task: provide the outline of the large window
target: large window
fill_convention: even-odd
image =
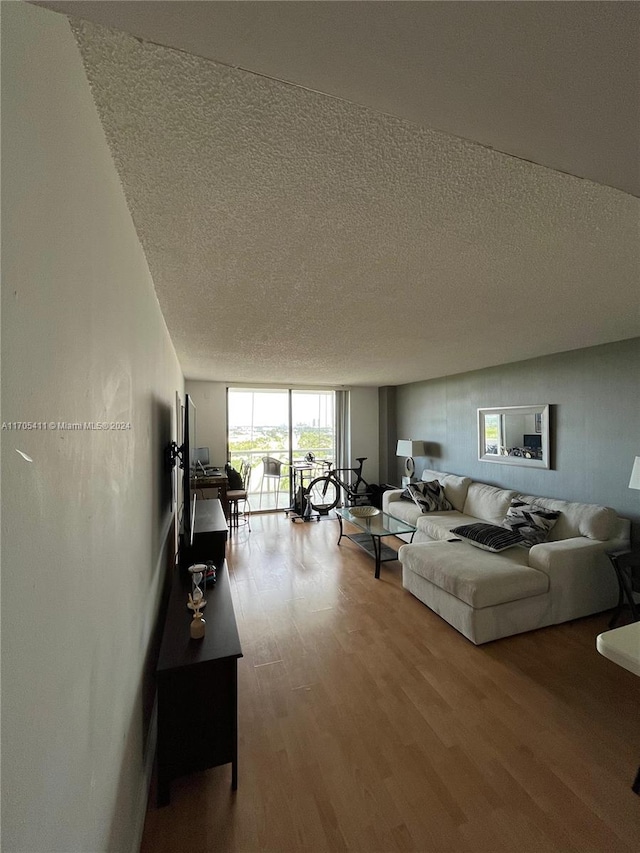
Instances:
[[[228,388],[228,451],[232,466],[239,470],[242,461],[253,466],[249,486],[252,510],[289,506],[290,466],[293,461],[304,458],[310,451],[318,459],[335,460],[334,410],[334,391]],[[282,463],[279,478],[265,477],[264,457],[272,457]]]

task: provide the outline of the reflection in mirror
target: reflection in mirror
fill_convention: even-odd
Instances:
[[[550,468],[549,443],[549,405],[544,405],[532,406],[478,409],[478,434],[479,460],[505,464]]]

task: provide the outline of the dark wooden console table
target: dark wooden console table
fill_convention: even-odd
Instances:
[[[233,606],[227,565],[224,559],[218,567],[216,584],[205,588],[207,604],[203,612],[206,620],[206,636],[200,640],[191,640],[189,629],[192,615],[186,604],[190,587],[186,572],[181,568],[174,572],[157,669],[158,712],[157,768],[157,802],[159,806],[169,803],[171,781],[179,776],[228,763],[232,765],[231,787],[236,790],[238,782],[237,753],[237,661],[242,655]],[[202,506],[203,517],[214,508]],[[201,529],[207,526],[201,519],[200,533],[210,533]],[[219,505],[219,501],[204,501],[200,504],[215,503]],[[194,545],[198,538],[197,527]]]
[[[186,559],[181,559],[181,564],[183,569],[194,563],[213,561],[216,566],[221,565],[225,558],[226,546],[228,535],[228,524],[220,499],[210,499],[208,500],[196,500],[194,527],[191,547],[186,552]]]

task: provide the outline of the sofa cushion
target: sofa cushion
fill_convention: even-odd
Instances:
[[[422,515],[421,511],[413,501],[397,500],[389,504],[388,508],[389,512],[388,514],[395,518],[413,525],[416,525],[419,520],[428,516]]]
[[[469,487],[472,482],[471,478],[448,474],[441,481],[445,491],[445,495],[455,510],[463,512],[467,493]]]
[[[593,504],[586,504],[561,500],[522,495],[517,495],[519,499],[553,511],[557,511],[561,513],[547,540],[554,541],[581,536],[596,540],[604,541],[614,536],[617,526],[618,518],[616,512],[611,508]]]
[[[418,530],[433,540],[446,540],[455,538],[451,531],[452,528],[465,524],[472,524],[479,520],[455,511],[441,513],[432,513],[420,515],[415,523]]]
[[[403,499],[409,499],[415,502],[422,513],[441,511],[449,511],[454,509],[445,496],[444,489],[438,480],[428,482],[422,482],[410,484],[402,495]]]
[[[420,479],[423,481],[431,481],[435,479],[441,482],[444,477],[449,476],[444,472],[440,472],[429,469],[424,469]]]
[[[490,607],[499,604],[546,593],[549,587],[549,578],[543,573],[527,566],[528,552],[524,549],[515,548],[500,554],[494,554],[473,548],[463,541],[453,542],[433,542],[401,546],[398,555],[404,569],[414,572],[474,608]]]
[[[523,537],[518,533],[502,526],[489,524],[484,522],[458,526],[451,529],[451,533],[466,540],[472,546],[496,553],[523,543]]]
[[[516,497],[516,492],[499,488],[486,484],[474,481],[469,485],[463,511],[467,515],[498,525],[502,525],[512,498]]]
[[[463,511],[468,488],[472,482],[471,478],[426,469],[423,473],[421,479],[427,481],[436,479],[444,486],[445,496],[455,510],[461,512]]]
[[[545,541],[560,515],[559,511],[550,510],[538,505],[524,502],[515,498],[511,500],[511,504],[503,523],[507,527],[521,536],[523,541],[523,545],[530,547]]]

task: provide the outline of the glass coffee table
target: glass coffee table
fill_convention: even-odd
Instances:
[[[379,579],[381,563],[397,559],[397,551],[381,542],[384,537],[412,533],[411,540],[416,531],[416,527],[382,512],[365,518],[354,516],[348,507],[334,509],[340,523],[340,534],[337,545],[344,537],[354,542],[375,558],[375,577]],[[356,533],[345,533],[343,526],[344,521],[355,526],[362,532]]]

